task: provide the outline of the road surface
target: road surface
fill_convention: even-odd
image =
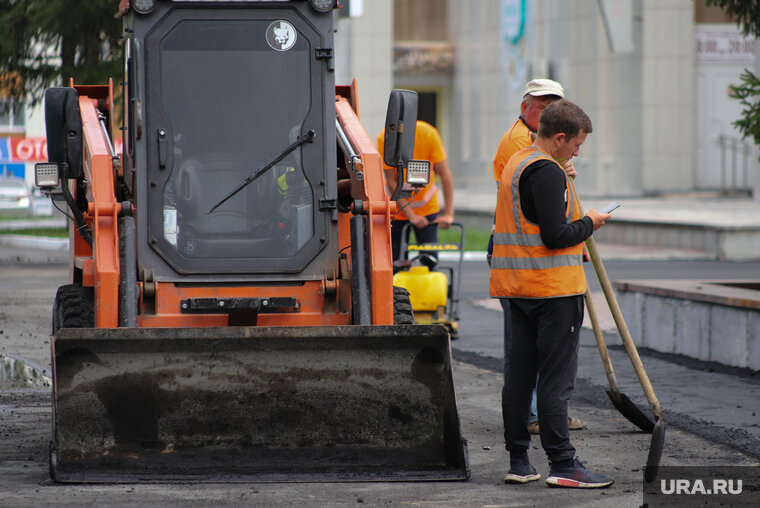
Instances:
[[[595,492],[547,488],[543,480],[522,486],[503,485],[507,459],[503,444],[500,404],[501,379],[500,368],[501,314],[482,305],[483,293],[467,293],[462,306],[462,337],[453,343],[455,354],[454,373],[460,419],[469,450],[472,477],[469,482],[261,484],[158,484],[56,485],[48,477],[48,450],[50,435],[50,390],[45,388],[1,390],[0,400],[0,506],[73,506],[94,505],[125,506],[468,506],[639,506],[642,502],[642,470],[651,437],[637,430],[612,407],[604,392],[607,385],[588,329],[583,333],[580,373],[570,412],[588,421],[589,429],[571,434],[581,460],[594,469],[616,478],[613,487]],[[643,356],[655,389],[663,403],[668,428],[662,465],[759,465],[760,447],[751,430],[757,427],[758,419],[731,426],[703,418],[704,406],[716,406],[715,412],[744,414],[744,410],[732,406],[758,407],[760,385],[753,378],[729,372],[705,372],[699,365],[681,366],[656,357]],[[0,342],[3,354],[27,361],[49,373],[49,342],[50,312],[56,287],[66,282],[66,266],[62,263],[21,263],[9,261],[0,262]],[[628,369],[623,351],[613,348],[613,358],[622,390],[646,410],[640,389]],[[545,458],[536,438],[530,453],[533,464],[544,477],[549,473]],[[709,401],[681,393],[684,385],[699,390],[698,380],[710,379]],[[468,265],[468,280],[475,285],[483,275],[478,267]]]

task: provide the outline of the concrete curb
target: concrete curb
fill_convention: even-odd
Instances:
[[[708,252],[688,249],[664,248],[617,244],[605,244],[597,244],[601,258],[605,261],[632,260],[715,260],[716,256]],[[465,251],[463,261],[468,262],[486,262],[486,251]],[[458,252],[439,252],[439,260],[447,262],[457,262],[459,258]]]
[[[715,256],[707,252],[684,249],[671,249],[611,244],[598,244],[601,257],[606,261],[615,260],[715,260]],[[0,246],[24,249],[38,249],[44,251],[67,252],[69,248],[69,240],[65,238],[36,237],[25,235],[0,234]],[[463,262],[477,262],[486,263],[486,251],[465,251],[463,257]],[[456,263],[459,259],[459,254],[454,252],[439,252],[439,260],[448,263]]]
[[[470,262],[486,262],[486,251],[465,251],[463,257],[463,261]],[[438,256],[439,260],[449,262],[455,262],[459,260],[459,254],[454,252],[440,252]]]
[[[67,220],[63,217],[50,217],[52,218],[34,219],[28,219],[8,220],[0,221],[0,231],[10,231],[22,229],[37,228],[65,228],[67,225]]]
[[[16,247],[23,248],[33,248],[47,250],[58,250],[67,251],[69,247],[69,238],[60,238],[40,237],[24,235],[14,235],[0,235],[0,246]]]

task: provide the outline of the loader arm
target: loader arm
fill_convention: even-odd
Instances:
[[[337,119],[352,146],[361,159],[362,177],[357,177],[358,171],[351,171],[352,198],[361,202],[362,213],[367,214],[368,234],[370,275],[372,319],[373,324],[393,324],[393,296],[392,281],[393,277],[390,228],[391,214],[395,212],[395,202],[390,201],[384,182],[381,156],[359,120],[355,110],[347,97],[339,96],[336,101]],[[338,92],[345,92],[345,87],[339,87]],[[351,84],[351,90],[355,90],[355,84]]]
[[[73,86],[79,94],[79,103],[82,125],[83,153],[83,165],[87,187],[87,209],[83,214],[93,233],[93,248],[89,247],[75,230],[73,223],[70,227],[70,237],[74,246],[71,262],[75,268],[81,270],[83,286],[95,288],[95,326],[99,328],[118,328],[119,300],[118,296],[120,269],[119,260],[118,217],[122,210],[122,205],[115,198],[115,171],[107,140],[98,116],[98,103],[105,101],[110,113],[113,105],[113,89],[111,80],[108,85],[98,86]]]

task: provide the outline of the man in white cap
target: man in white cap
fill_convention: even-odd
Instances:
[[[501,173],[511,156],[532,144],[535,139],[541,113],[547,106],[560,99],[564,98],[564,88],[559,82],[550,79],[541,78],[528,81],[523,90],[523,99],[521,103],[521,114],[501,138],[493,163],[494,178],[498,189]],[[506,386],[506,378],[509,365],[511,342],[511,320],[509,303],[507,299],[500,299],[504,314],[504,369],[505,381],[504,390]],[[529,419],[529,431],[533,434],[539,434],[536,394],[534,390],[531,405],[531,413]],[[586,428],[587,423],[577,418],[569,417],[568,426],[570,430],[578,430]],[[572,178],[576,177],[576,172],[571,161],[569,160],[562,165],[566,172]],[[489,253],[492,252],[493,235],[489,243]],[[501,400],[505,399],[504,392]]]
[[[521,105],[521,113],[519,117],[501,138],[493,163],[494,177],[497,183],[497,189],[501,173],[509,159],[514,153],[532,144],[537,130],[541,112],[550,104],[559,99],[564,97],[564,90],[561,84],[550,79],[534,79],[526,83],[523,92],[523,99]]]

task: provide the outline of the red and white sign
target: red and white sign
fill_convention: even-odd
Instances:
[[[7,153],[0,147],[0,160],[8,162],[22,162],[26,163],[43,162],[48,161],[47,142],[46,137],[30,137],[24,138],[11,136],[4,139],[0,137],[0,141],[7,149]],[[120,155],[122,151],[122,140],[117,138],[114,142],[115,153]]]
[[[43,162],[48,160],[47,147],[47,141],[45,137],[25,138],[10,137],[10,160],[18,162]]]

